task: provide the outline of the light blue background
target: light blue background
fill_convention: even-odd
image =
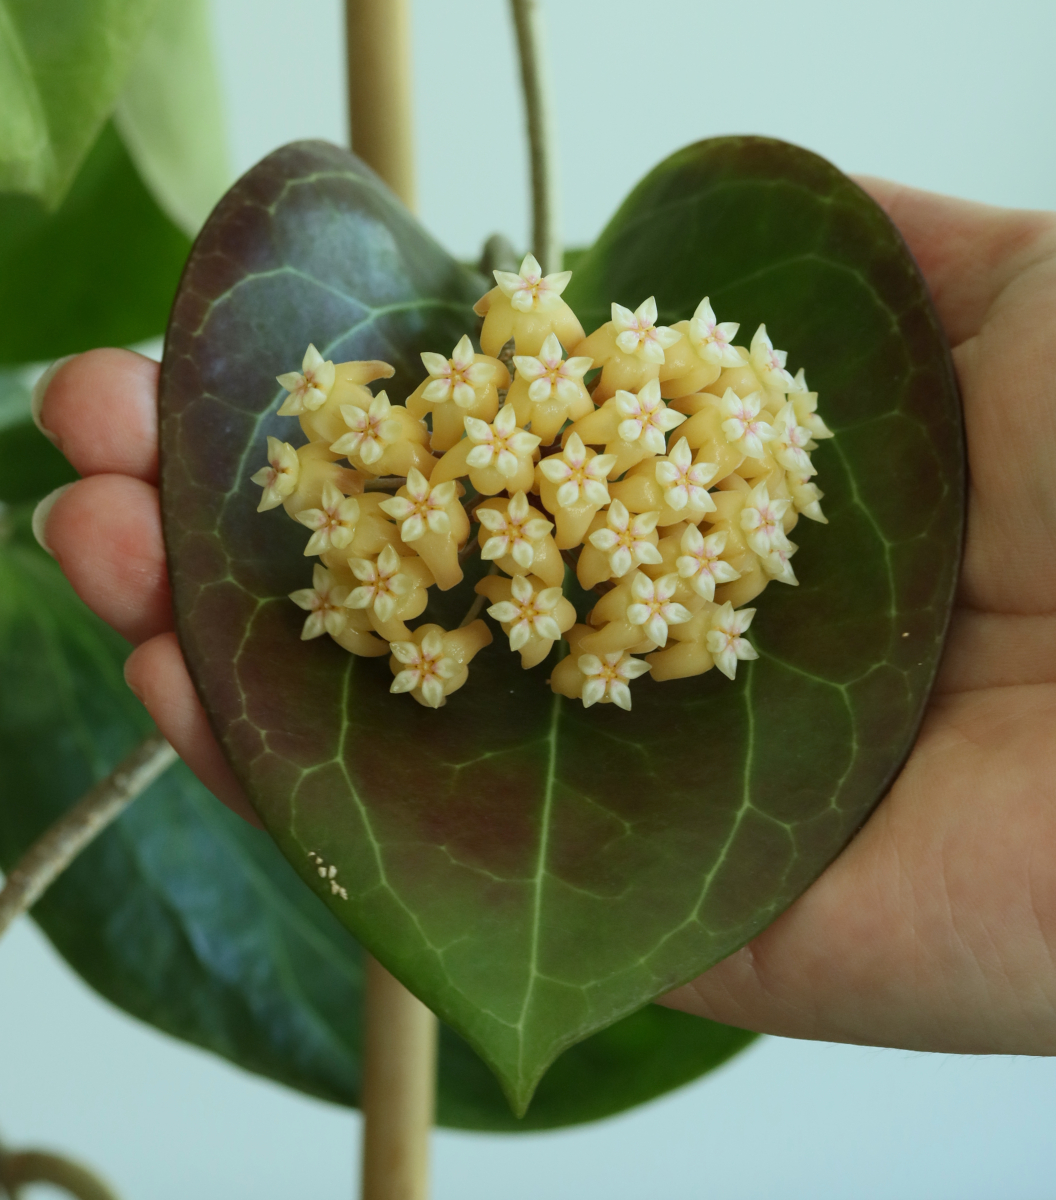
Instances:
[[[566,239],[572,245],[591,241],[635,179],[670,151],[698,137],[756,131],[800,142],[840,165],[994,203],[1056,208],[1056,71],[1056,5],[1048,3],[758,1],[754,4],[549,0],[547,18],[558,109]],[[439,1133],[435,1140],[435,1200],[711,1200],[840,1200],[1047,1200],[1056,1194],[1056,1061],[1019,1058],[968,1058],[767,1039],[712,1077],[619,1119],[557,1134],[499,1137]],[[10,1144],[43,1143],[79,1155],[109,1176],[127,1200],[339,1198],[354,1195],[358,1117],[285,1091],[134,1023],[87,991],[25,919],[0,944],[0,1132]],[[528,223],[521,107],[504,0],[417,0],[415,38],[421,215],[433,233],[461,255],[474,256],[485,234],[499,228],[523,243]],[[281,142],[306,135],[345,139],[342,25],[337,0],[216,0],[216,28],[229,109],[234,165],[240,172]]]

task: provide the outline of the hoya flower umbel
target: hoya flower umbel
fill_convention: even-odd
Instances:
[[[349,593],[348,587],[338,583],[331,572],[319,563],[313,568],[313,587],[294,591],[289,597],[296,605],[310,613],[304,623],[301,635],[302,641],[319,637],[326,633],[336,637],[343,631],[348,620],[348,613],[344,605]]]
[[[336,379],[336,368],[332,361],[324,360],[314,345],[310,344],[303,358],[301,372],[287,372],[277,377],[277,381],[288,393],[279,410],[279,415],[285,416],[314,411],[322,406],[328,397]]]
[[[389,656],[393,691],[435,709],[467,682],[469,660],[493,639],[487,622],[498,622],[525,669],[550,661],[545,677],[553,692],[591,708],[631,709],[631,682],[649,671],[655,683],[698,676],[716,667],[729,677],[756,652],[744,636],[755,610],[744,607],[773,582],[796,585],[790,534],[800,514],[824,523],[810,454],[829,433],[802,371],[794,378],[760,325],[750,348],[734,344],[739,326],[719,320],[706,295],[689,319],[664,328],[651,297],[633,311],[614,303],[610,319],[587,337],[563,296],[569,273],[544,274],[530,254],[517,273],[496,272],[496,285],[475,306],[484,319],[478,354],[467,330],[449,356],[423,352],[424,375],[404,403],[366,386],[396,373],[380,360],[331,364],[310,347],[301,371],[281,378],[289,393],[281,410],[296,417],[308,442],[300,447],[269,437],[267,466],[253,476],[263,489],[260,509],[281,507],[310,531],[305,554],[318,556],[312,585],[291,595],[304,611],[303,638],[331,637],[332,647],[363,657]],[[465,567],[476,581],[463,620],[450,630],[424,620],[433,587],[446,592],[464,581],[463,565],[477,554],[491,569]],[[577,601],[593,590],[581,624],[563,587],[574,570]],[[456,622],[464,607],[458,592],[444,606]]]
[[[712,615],[711,628],[706,637],[706,646],[713,658],[715,666],[731,680],[735,678],[738,661],[753,660],[758,657],[756,650],[742,635],[749,628],[756,611],[753,607],[734,611],[732,604],[726,602]]]
[[[264,489],[256,511],[263,512],[278,507],[284,499],[296,491],[300,472],[300,459],[294,446],[268,435],[268,465],[262,468],[251,477],[251,481]]]

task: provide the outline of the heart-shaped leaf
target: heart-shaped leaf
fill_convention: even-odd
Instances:
[[[296,876],[271,839],[224,809],[181,764],[160,779],[62,875],[34,909],[34,917],[72,967],[105,997],[140,1019],[277,1081],[337,1103],[359,1104],[363,953],[354,939]],[[0,866],[9,870],[34,840],[151,728],[149,718],[124,684],[121,668],[129,647],[79,601],[57,567],[31,540],[26,505],[0,518],[0,673],[8,683],[0,692]],[[441,1038],[437,1120],[459,1128],[512,1131],[549,1128],[607,1116],[680,1085],[726,1060],[755,1035],[655,1007],[640,1011],[571,1049],[547,1076],[525,1123],[514,1119],[495,1079],[463,1039],[445,1026]],[[12,444],[0,425],[0,479],[16,454],[47,470],[55,450],[27,420],[27,436]]]
[[[591,327],[610,299],[633,305],[655,292],[667,316],[688,316],[703,294],[750,330],[761,321],[807,372],[837,437],[816,455],[831,525],[799,531],[802,586],[762,597],[753,631],[761,658],[733,684],[715,675],[659,685],[636,683],[634,712],[585,710],[548,692],[545,666],[528,673],[499,645],[477,657],[469,683],[438,713],[389,694],[385,661],[355,659],[325,641],[299,642],[300,614],[285,598],[307,579],[302,536],[282,514],[260,518],[248,478],[264,461],[266,435],[280,432],[274,376],[294,366],[310,340],[330,359],[384,358],[397,367],[388,394],[403,397],[418,380],[417,351],[447,351],[472,324],[467,305],[484,287],[443,254],[367,170],[338,148],[304,142],[277,151],[247,175],[218,207],[195,246],[170,323],[162,381],[163,509],[181,643],[216,732],[268,827],[300,874],[323,894],[308,854],[332,862],[347,893],[324,898],[369,949],[480,1051],[519,1111],[559,1051],[722,959],[766,925],[820,873],[882,796],[912,744],[940,652],[957,573],[963,515],[963,456],[959,406],[948,352],[920,275],[899,236],[873,201],[831,166],[803,150],[760,139],[720,139],[681,151],[644,180],[579,267],[569,295]]]

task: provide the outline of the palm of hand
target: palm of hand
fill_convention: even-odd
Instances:
[[[1056,502],[1056,355],[1049,330],[1056,329],[1056,223],[1046,215],[1003,212],[870,181],[868,187],[899,223],[928,278],[952,343],[965,406],[971,478],[968,537],[961,590],[939,684],[914,751],[892,790],[851,845],[800,900],[752,943],[667,999],[670,1004],[732,1024],[780,1034],[935,1050],[1031,1053],[1056,1053],[1056,738]],[[45,394],[40,419],[84,478],[56,502],[47,521],[47,540],[82,598],[137,646],[125,674],[165,735],[211,790],[242,815],[255,819],[208,728],[174,638],[157,503],[156,367],[125,352],[99,351],[72,361],[55,376]]]

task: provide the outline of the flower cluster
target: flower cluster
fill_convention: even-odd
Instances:
[[[554,691],[571,698],[631,709],[630,682],[649,671],[657,682],[701,674],[714,667],[733,680],[738,662],[758,656],[745,636],[756,609],[746,606],[773,580],[795,586],[793,529],[800,516],[825,523],[810,453],[830,436],[801,370],[793,377],[761,324],[747,347],[734,344],[739,325],[718,321],[707,297],[688,321],[661,327],[653,297],[633,311],[613,303],[611,319],[588,336],[562,296],[571,273],[544,274],[529,254],[517,274],[495,271],[496,286],[478,301],[480,354],[465,335],[449,354],[422,353],[426,377],[401,405],[367,385],[395,374],[383,361],[332,363],[310,345],[300,370],[278,377],[287,394],[279,413],[297,417],[308,442],[300,447],[269,437],[267,465],[252,477],[263,489],[259,510],[282,507],[310,532],[304,554],[318,557],[311,586],[290,596],[307,613],[302,638],[329,636],[352,654],[389,657],[394,691],[435,709],[467,681],[469,661],[493,639],[485,620],[474,619],[482,601],[527,669],[544,661],[557,643],[567,649],[548,680]],[[407,624],[426,613],[429,589],[450,590],[463,580],[463,563],[476,550],[491,570],[475,584],[478,601],[459,628]],[[566,572],[597,600],[581,622],[565,592]]]

